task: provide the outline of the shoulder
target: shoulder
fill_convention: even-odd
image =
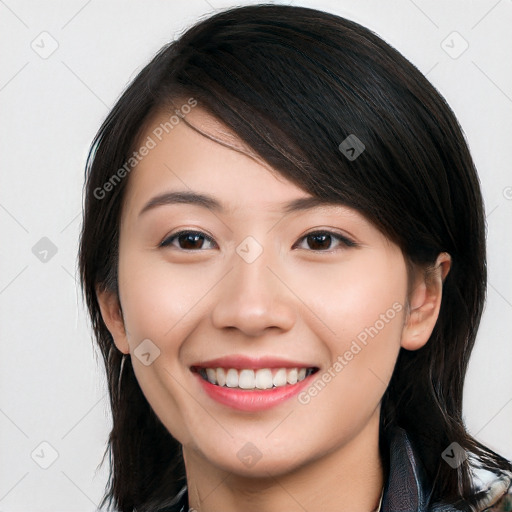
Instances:
[[[496,502],[489,507],[482,509],[486,512],[512,512],[512,486],[510,486],[508,490],[500,497],[498,497]]]
[[[479,478],[474,480],[478,490],[474,496],[477,501],[470,505],[464,500],[456,504],[451,505],[444,503],[436,503],[429,509],[429,512],[459,512],[462,510],[470,510],[473,512],[512,512],[512,473],[504,472],[497,475],[494,473],[494,478],[490,480],[486,480],[484,486]]]
[[[512,473],[504,470],[502,473],[487,481],[483,489],[479,494],[481,497],[478,501],[477,506],[477,510],[483,512],[512,512]]]

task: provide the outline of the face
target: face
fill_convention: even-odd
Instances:
[[[254,159],[203,136],[181,121],[160,139],[130,174],[121,218],[119,269],[119,298],[125,332],[113,332],[117,348],[130,354],[136,376],[149,403],[171,434],[183,444],[188,459],[201,460],[201,464],[240,474],[261,475],[286,473],[343,448],[371,425],[378,426],[379,404],[391,376],[401,343],[407,288],[407,270],[402,252],[358,212],[342,205],[326,204],[285,210],[287,204],[313,196]],[[229,131],[196,106],[185,120],[215,137],[227,140]],[[213,202],[173,201],[159,196],[176,192],[206,195]],[[168,116],[156,117],[142,141]]]

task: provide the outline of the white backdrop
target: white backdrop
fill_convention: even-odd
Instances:
[[[76,255],[81,218],[82,190],[85,158],[90,142],[105,116],[126,85],[157,50],[202,16],[236,3],[222,0],[135,0],[125,1],[73,0],[46,2],[34,0],[0,0],[0,170],[0,225],[1,229],[0,312],[1,354],[0,369],[0,511],[94,511],[100,501],[108,475],[107,463],[98,470],[111,424],[104,373],[77,286]],[[368,26],[412,61],[444,95],[463,127],[480,174],[487,209],[489,264],[488,301],[466,384],[464,411],[469,430],[480,440],[512,460],[512,245],[510,236],[512,221],[512,0],[504,0],[392,0],[296,1],[291,3],[330,11]]]

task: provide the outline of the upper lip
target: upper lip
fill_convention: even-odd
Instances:
[[[250,369],[273,368],[316,368],[316,366],[311,364],[298,361],[288,360],[267,356],[256,358],[240,355],[230,355],[192,364],[190,368],[217,368]]]

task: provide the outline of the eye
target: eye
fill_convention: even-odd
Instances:
[[[180,249],[187,250],[204,249],[204,241],[216,245],[212,238],[204,233],[198,231],[184,230],[171,235],[159,244],[160,247],[174,246]],[[177,241],[177,245],[173,242]]]
[[[355,242],[340,234],[328,231],[318,231],[307,234],[298,241],[305,241],[308,247],[298,247],[301,248],[309,248],[320,253],[322,251],[326,252],[333,247],[330,246],[335,239],[345,247],[353,247],[357,245]]]
[[[217,245],[211,237],[200,231],[183,230],[171,235],[159,244],[160,247],[174,246],[178,249],[189,250],[201,250],[215,248]],[[305,241],[308,247],[297,247],[302,248],[310,249],[316,252],[326,252],[332,249],[333,242],[337,241],[345,247],[355,247],[357,244],[343,235],[329,231],[316,231],[303,236],[299,241]],[[205,241],[213,246],[214,247],[205,247]],[[298,244],[294,244],[294,248],[298,246]]]

